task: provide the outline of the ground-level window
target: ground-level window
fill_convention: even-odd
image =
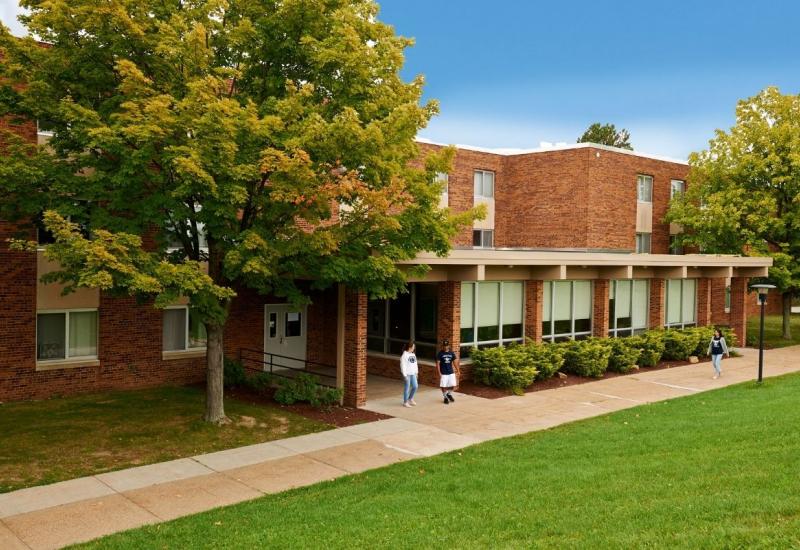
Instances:
[[[731,305],[731,287],[730,278],[726,279],[725,295],[725,299],[724,312],[729,314]]]
[[[651,253],[651,233],[636,233],[636,253]]]
[[[460,326],[461,352],[462,357],[467,357],[472,348],[494,347],[523,340],[524,291],[522,282],[509,281],[511,282],[491,282],[469,283],[465,282],[461,284],[461,322]]]
[[[649,280],[614,280],[610,282],[609,295],[609,336],[628,336],[644,332],[648,325],[649,299]]]
[[[592,287],[590,281],[544,281],[543,298],[543,317],[542,336],[544,341],[560,341],[572,339],[581,339],[591,336],[592,324]]]
[[[390,355],[401,355],[405,345],[410,339],[416,343],[418,358],[434,359],[437,351],[438,291],[438,283],[412,283],[409,287],[409,291],[392,300],[370,300],[368,304],[367,329],[367,347],[369,351]]]
[[[473,246],[480,248],[489,248],[493,247],[493,230],[475,229],[473,232]]]
[[[187,306],[176,306],[165,309],[163,313],[162,346],[162,351],[181,351],[191,349],[199,349],[206,348],[207,344],[206,329],[194,309]]]
[[[98,329],[98,311],[94,309],[82,309],[78,310],[54,311],[42,312],[37,314],[37,360],[42,361],[76,359],[97,359]]]
[[[696,322],[696,281],[693,279],[671,279],[666,281],[666,326],[671,327],[679,327],[694,326]]]

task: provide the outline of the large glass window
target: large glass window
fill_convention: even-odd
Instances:
[[[474,194],[476,197],[493,198],[494,194],[494,184],[495,176],[494,172],[479,170],[474,170]]]
[[[609,336],[627,336],[640,333],[647,329],[648,322],[649,294],[649,282],[645,280],[620,280],[610,281],[609,296]]]
[[[636,233],[636,253],[651,253],[651,233]]]
[[[207,347],[207,336],[205,327],[194,310],[187,306],[178,306],[165,309],[163,313],[162,338],[162,351],[181,351],[191,349],[202,349]],[[276,320],[270,318],[270,335],[276,325]]]
[[[652,202],[653,177],[648,175],[637,175],[637,197],[639,202]]]
[[[666,281],[666,326],[671,327],[681,327],[694,326],[696,322],[696,281],[693,279],[672,279]]]
[[[550,341],[561,341],[571,339],[582,339],[591,335],[592,319],[592,289],[590,281],[545,281],[543,296],[543,340]]]
[[[76,358],[97,358],[98,330],[98,310],[71,310],[66,311],[38,313],[37,318],[37,361],[43,361],[64,360]]]
[[[497,282],[461,283],[461,356],[468,357],[471,347],[493,347],[523,340],[524,291],[522,282]]]
[[[418,357],[429,359],[435,358],[437,348],[438,286],[434,283],[414,283],[409,286],[409,291],[392,300],[369,300],[367,312],[367,347],[369,351],[391,355],[401,355],[405,345],[410,339],[416,343]]]

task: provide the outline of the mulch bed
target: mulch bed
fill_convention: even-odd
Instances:
[[[626,373],[606,371],[603,377],[597,378],[582,377],[568,374],[564,379],[557,375],[549,379],[537,382],[525,389],[525,393],[531,393],[546,390],[582,384],[595,381],[638,374],[645,372],[661,370],[693,364],[688,361],[663,361],[654,367],[648,367]],[[478,397],[489,399],[495,399],[515,395],[509,390],[487,386],[470,381],[464,381],[459,384],[457,391]],[[710,362],[710,358],[700,358],[699,363]]]
[[[252,404],[264,405],[294,413],[305,417],[314,420],[338,427],[345,427],[380,420],[392,418],[391,416],[362,409],[338,406],[327,408],[316,408],[307,403],[298,403],[291,405],[282,405],[273,400],[274,390],[268,390],[263,393],[259,393],[245,388],[225,389],[226,396]]]

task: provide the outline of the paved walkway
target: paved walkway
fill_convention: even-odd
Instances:
[[[491,400],[456,393],[456,403],[443,406],[437,389],[422,388],[415,408],[402,408],[397,382],[384,379],[370,380],[368,409],[392,415],[391,419],[94,476],[0,494],[0,550],[56,548],[142,525],[159,522],[402,461],[441,453],[487,440],[525,433],[646,403],[683,396],[753,379],[756,373],[757,351],[745,349],[743,357],[723,361],[724,377],[712,381],[710,363],[649,372],[534,393]],[[766,352],[767,377],[800,371],[800,346]]]

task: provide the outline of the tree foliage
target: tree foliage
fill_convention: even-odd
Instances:
[[[108,0],[25,0],[27,29],[48,45],[11,37],[4,27],[0,32],[2,50],[0,115],[49,121],[55,132],[47,147],[33,147],[7,135],[8,153],[0,161],[0,218],[25,219],[50,209],[46,219],[59,241],[46,252],[63,267],[53,278],[75,287],[95,286],[151,296],[161,306],[184,294],[199,311],[209,333],[209,375],[218,378],[221,399],[222,331],[235,289],[247,287],[302,303],[310,290],[342,283],[378,296],[391,296],[404,288],[406,276],[395,264],[424,250],[446,254],[451,236],[474,216],[473,211],[456,216],[438,208],[440,189],[434,174],[447,170],[453,151],[430,156],[422,168],[411,165],[419,153],[413,138],[437,111],[436,102],[421,103],[423,78],[405,82],[399,76],[404,50],[413,43],[377,19],[378,6],[370,0]],[[92,240],[80,237],[76,223],[92,234]]]
[[[690,177],[688,191],[671,202],[667,221],[682,224],[685,231],[681,237],[683,243],[696,246],[708,253],[727,253],[770,256],[775,260],[768,276],[783,294],[786,304],[790,304],[791,297],[800,295],[800,95],[782,95],[777,88],[769,87],[755,96],[739,101],[736,110],[736,124],[727,132],[718,129],[707,150],[690,155]],[[785,306],[784,315],[788,318]]]
[[[593,143],[615,147],[630,150],[634,149],[630,143],[630,133],[625,129],[617,130],[614,124],[607,124],[593,123],[576,142],[581,143]]]

